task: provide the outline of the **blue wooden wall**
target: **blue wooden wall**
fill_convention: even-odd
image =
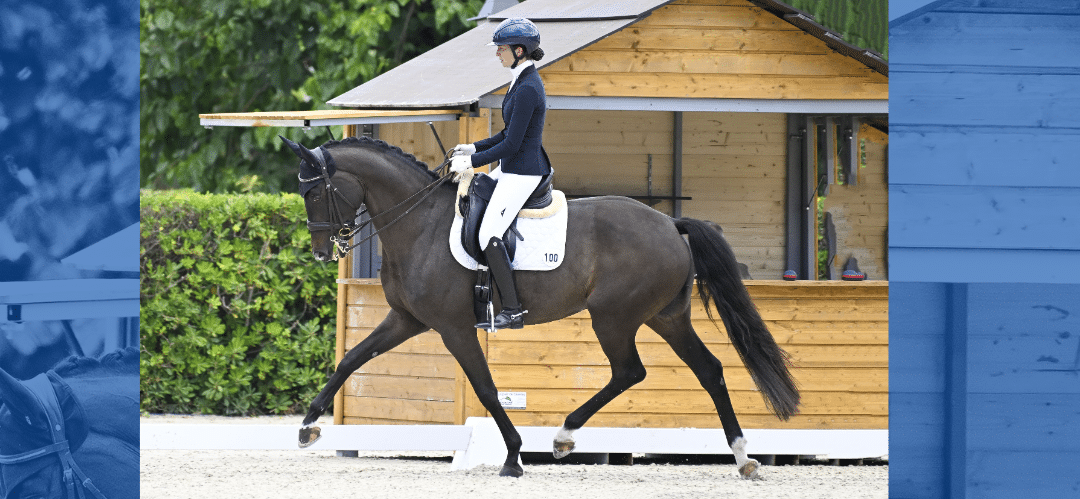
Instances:
[[[1041,0],[945,0],[890,23],[890,280],[919,281],[930,275],[935,280],[961,282],[1080,282],[1080,119],[1080,3],[1073,1]]]
[[[890,22],[890,497],[1080,497],[1080,2],[1048,0],[943,0]]]

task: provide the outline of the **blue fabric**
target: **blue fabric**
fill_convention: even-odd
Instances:
[[[535,67],[531,66],[525,69],[503,99],[502,114],[506,127],[495,136],[475,142],[477,150],[471,157],[474,167],[491,163],[500,159],[503,172],[524,175],[544,175],[550,173],[551,168],[542,150],[542,135],[546,111],[546,96],[543,84]]]

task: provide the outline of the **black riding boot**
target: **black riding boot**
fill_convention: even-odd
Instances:
[[[498,290],[502,305],[502,309],[494,319],[494,329],[521,329],[525,326],[523,317],[528,311],[523,311],[516,292],[516,286],[510,260],[501,239],[492,237],[484,252],[492,276]],[[481,329],[489,329],[490,324],[483,322],[474,327]]]

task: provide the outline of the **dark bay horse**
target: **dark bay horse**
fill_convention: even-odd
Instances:
[[[517,271],[519,299],[528,311],[525,324],[550,323],[588,308],[593,328],[613,371],[609,384],[567,417],[553,444],[555,457],[564,457],[574,449],[572,433],[611,400],[647,376],[635,344],[636,332],[643,323],[658,333],[692,370],[712,398],[743,477],[756,477],[758,462],[747,458],[744,439],[725,385],[721,364],[691,327],[691,297],[694,280],[708,311],[710,301],[715,305],[733,343],[767,404],[782,421],[797,413],[800,395],[789,370],[788,356],[772,338],[743,285],[733,251],[712,223],[683,218],[674,219],[626,197],[597,197],[570,201],[564,264],[554,270],[542,272]],[[521,438],[498,401],[497,391],[476,334],[472,297],[475,273],[456,263],[447,244],[457,195],[453,185],[440,183],[438,174],[400,149],[377,140],[349,138],[311,150],[282,138],[301,160],[300,177],[315,258],[324,261],[336,258],[337,248],[332,238],[353,222],[362,203],[367,208],[383,245],[382,285],[391,311],[370,336],[349,351],[311,405],[300,433],[300,446],[310,445],[319,435],[312,423],[323,414],[348,376],[369,360],[426,331],[435,330],[464,371],[478,397],[501,431],[509,453],[499,475],[521,476],[523,471],[518,462]]]
[[[80,498],[133,499],[139,496],[139,352],[136,346],[97,358],[71,357],[59,363],[49,373],[21,382],[0,369],[0,498]]]

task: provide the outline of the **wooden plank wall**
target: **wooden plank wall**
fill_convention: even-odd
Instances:
[[[778,342],[792,355],[804,400],[803,413],[783,424],[769,413],[720,327],[709,322],[699,304],[695,310],[695,329],[727,368],[725,373],[741,424],[748,428],[888,428],[887,283],[878,282],[852,283],[792,283],[773,281],[747,284]],[[528,409],[508,411],[516,424],[554,426],[607,382],[611,371],[592,331],[587,312],[557,322],[516,331],[501,331],[485,338],[494,381],[501,391],[525,391]],[[346,384],[345,423],[453,422],[454,411],[448,402],[453,390],[452,362],[434,334],[426,333],[393,351],[377,358]],[[626,427],[720,427],[710,399],[689,370],[654,332],[643,327],[638,336],[639,351],[649,373],[645,382],[615,400],[589,423],[593,426]],[[355,281],[349,285],[350,342],[358,341],[385,313],[385,304],[379,304],[377,281]]]
[[[895,439],[890,449],[890,489],[896,497],[929,498],[949,497],[936,491],[944,481],[942,477],[947,474],[945,444],[948,431],[943,423],[946,418],[946,358],[948,334],[947,307],[950,294],[949,284],[893,282],[890,287],[890,303],[894,311],[889,324],[890,356],[890,434],[907,437]]]
[[[892,154],[901,159],[890,171],[890,200],[894,216],[890,235],[894,278],[964,282],[1076,282],[1075,275],[1065,269],[1080,268],[1080,217],[1075,217],[1080,196],[1080,170],[1075,165],[1080,153],[1080,50],[1080,18],[1075,4],[1045,1],[1023,2],[987,2],[945,2],[938,11],[926,13],[893,28],[892,70],[894,90],[904,96],[891,115]]]
[[[859,138],[865,140],[866,166],[858,169],[857,184],[853,186],[836,184],[829,186],[829,195],[825,197],[824,210],[831,214],[836,232],[837,253],[833,263],[833,275],[839,278],[849,257],[856,257],[860,269],[866,274],[868,279],[888,281],[887,253],[888,213],[888,192],[886,158],[888,136],[865,124],[860,127]]]
[[[765,113],[684,113],[683,132],[683,195],[694,199],[683,202],[682,211],[683,216],[714,221],[724,229],[724,235],[733,248],[739,262],[747,265],[753,279],[779,279],[784,270],[786,119],[785,114]]]
[[[792,355],[804,399],[802,413],[784,424],[769,413],[722,328],[708,320],[700,304],[694,308],[694,327],[704,342],[726,367],[725,376],[740,423],[747,428],[888,428],[887,286],[881,283],[852,286],[842,284],[797,286],[776,282],[748,287],[779,344]],[[566,416],[596,393],[610,379],[610,367],[593,334],[586,312],[556,323],[531,327],[520,331],[501,331],[488,337],[489,363],[500,391],[526,391],[527,409],[507,411],[516,425],[560,426]],[[588,423],[600,427],[679,427],[720,428],[713,404],[692,373],[659,336],[644,326],[636,338],[640,356],[648,371],[646,380],[615,399]]]
[[[856,61],[831,50],[821,41],[744,0],[680,0],[653,12],[650,16],[548,66],[540,72],[549,95],[592,96],[797,99],[887,99],[888,79]]]
[[[344,424],[455,424],[455,401],[457,364],[446,350],[437,333],[428,332],[411,339],[389,352],[380,355],[363,366],[348,379],[344,387]],[[377,279],[350,279],[346,285],[346,316],[345,349],[349,349],[367,337],[389,312],[381,286]]]
[[[740,262],[747,264],[753,278],[773,279],[783,273],[785,124],[784,114],[686,112],[683,125],[683,195],[694,198],[683,202],[682,215],[712,221],[721,225]],[[674,116],[672,112],[590,111],[549,110],[545,127],[545,146],[556,170],[555,187],[571,195],[648,195],[648,163],[652,161],[652,195],[672,195],[672,143]],[[651,206],[669,216],[674,212],[671,201],[656,201]],[[502,120],[493,116],[493,130],[502,129]]]
[[[906,312],[894,314],[890,321],[891,367],[891,433],[896,443],[891,446],[890,490],[898,497],[950,497],[965,489],[967,497],[1016,497],[1025,493],[1037,497],[1070,497],[1080,482],[1074,471],[1078,463],[1077,444],[1080,440],[1077,409],[1080,404],[1080,385],[1076,381],[1080,366],[1080,314],[1075,313],[1080,302],[1080,284],[960,284],[903,282],[891,284],[892,307]]]
[[[670,112],[579,110],[549,110],[546,117],[544,136],[545,147],[556,171],[554,187],[572,196],[599,195],[643,196],[648,193],[648,167],[650,159],[652,163],[653,195],[672,195],[672,133],[674,117]],[[672,211],[672,202],[664,201],[651,205],[656,209],[670,215]],[[493,130],[501,130],[504,126],[500,116],[493,116]]]
[[[1026,494],[1038,497],[1062,497],[1074,495],[1080,488],[1080,477],[1076,472],[1080,467],[1080,384],[1080,284],[1058,285],[1034,284],[973,284],[968,287],[967,347],[966,460],[966,489],[969,497],[1015,497]],[[1024,463],[1038,463],[1030,471]]]
[[[431,168],[438,166],[443,160],[444,151],[440,151],[434,135],[425,121],[416,123],[403,123],[383,124],[379,125],[378,138],[398,147],[408,153],[412,154]],[[459,143],[459,121],[442,121],[433,123],[445,148],[452,148]]]

